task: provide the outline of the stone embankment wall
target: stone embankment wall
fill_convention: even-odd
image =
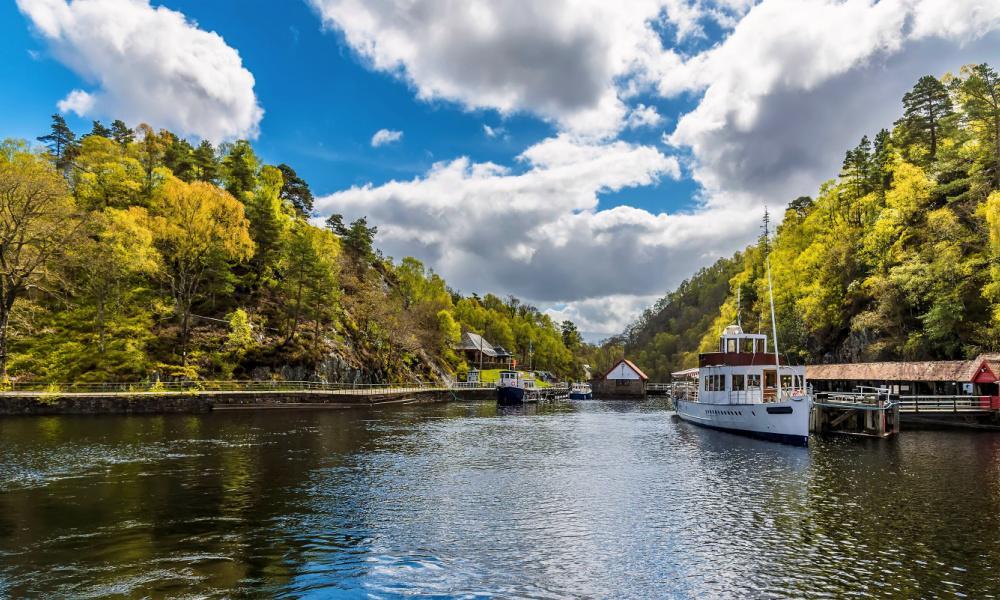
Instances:
[[[481,401],[495,398],[495,390],[461,390],[429,389],[425,390],[405,390],[382,393],[327,393],[320,391],[238,391],[219,392],[212,391],[173,393],[94,393],[76,394],[0,393],[0,416],[70,414],[133,414],[200,413],[216,410],[282,408],[309,408],[365,406],[398,403],[426,403],[456,401]]]
[[[19,415],[86,414],[151,414],[174,413],[201,413],[210,411],[212,407],[211,399],[201,396],[168,394],[162,395],[147,394],[139,395],[12,395],[8,393],[0,396],[0,415],[8,416]]]

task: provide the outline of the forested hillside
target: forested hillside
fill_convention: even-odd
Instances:
[[[633,322],[619,340],[611,341],[624,347],[624,353],[635,360],[654,381],[667,381],[671,373],[693,364],[697,358],[697,348],[703,335],[712,325],[730,291],[730,280],[741,270],[743,263],[742,255],[738,254],[730,258],[721,259],[711,266],[703,269],[648,309]]]
[[[465,326],[523,357],[531,347],[535,367],[571,377],[580,370],[572,349],[580,345],[571,322],[558,326],[539,311],[512,298],[459,296],[438,276],[412,257],[395,262],[372,247],[377,230],[363,218],[348,224],[335,214],[321,227],[311,223],[313,197],[308,185],[289,165],[264,165],[246,140],[215,147],[205,140],[196,145],[167,131],[115,121],[110,127],[95,121],[91,132],[78,138],[57,114],[41,148],[9,139],[0,146],[0,362],[4,377],[51,382],[249,377],[369,381],[433,380],[451,376],[466,367],[451,349]]]
[[[726,298],[707,327],[698,319],[690,332],[670,316],[684,311],[693,286],[707,298],[718,281],[701,273],[665,299],[628,331],[628,351],[639,358],[639,365],[659,373],[660,362],[678,354],[667,342],[697,333],[701,342],[682,347],[683,366],[695,365],[693,350],[714,348],[719,330],[736,320],[736,291],[740,291],[744,329],[770,331],[764,256],[770,250],[781,350],[796,362],[812,362],[957,358],[1000,349],[1000,128],[1000,75],[986,64],[965,66],[956,74],[922,77],[902,100],[902,116],[892,126],[864,137],[846,155],[839,176],[823,184],[816,196],[792,200],[773,239],[762,239],[737,257],[738,271],[729,278]],[[727,258],[711,268],[726,270]],[[658,338],[667,350],[656,351]]]

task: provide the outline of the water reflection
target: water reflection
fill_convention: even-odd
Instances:
[[[976,433],[911,432],[895,440],[817,439],[810,449],[779,445],[697,428],[675,420],[658,404],[587,402],[500,408],[487,403],[335,411],[237,412],[193,416],[0,419],[0,596],[208,596],[401,595],[561,597],[733,597],[948,596],[989,597],[1000,585],[993,567],[1000,557],[1000,435]]]

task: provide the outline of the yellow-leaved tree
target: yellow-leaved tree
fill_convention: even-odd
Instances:
[[[170,178],[157,190],[152,209],[153,217],[151,227],[162,256],[180,324],[181,352],[185,360],[190,335],[192,307],[206,291],[226,286],[231,276],[230,264],[246,261],[253,255],[254,245],[242,204],[226,191],[205,182],[186,183],[176,178]]]
[[[45,156],[32,153],[23,142],[8,141],[0,143],[0,372],[6,380],[8,357],[8,330],[11,313],[17,303],[32,290],[46,291],[59,286],[61,272],[67,249],[78,238],[83,221],[78,212],[65,180]]]

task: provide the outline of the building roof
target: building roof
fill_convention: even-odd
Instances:
[[[641,380],[648,380],[648,376],[640,369],[633,363],[629,360],[623,358],[614,364],[604,375],[603,379],[607,379],[610,374],[620,365],[623,363],[626,365],[638,375]]]
[[[686,378],[699,375],[699,367],[691,368],[671,373],[673,378]]]
[[[855,363],[810,365],[806,367],[807,379],[815,380],[899,381],[903,382],[932,381],[971,382],[978,374],[983,363],[995,374],[1000,374],[1000,354],[983,354],[971,360]]]
[[[496,357],[498,353],[491,344],[478,334],[470,332],[464,332],[459,343],[454,349],[459,350],[468,350],[481,351],[484,356]]]

